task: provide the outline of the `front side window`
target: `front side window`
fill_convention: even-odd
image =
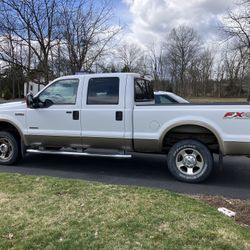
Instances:
[[[117,105],[119,102],[119,78],[117,77],[106,77],[102,78],[91,78],[89,81],[88,87],[87,102],[88,105]]]
[[[47,88],[39,95],[39,99],[41,102],[45,102],[45,100],[50,100],[55,104],[67,104],[72,105],[76,103],[77,92],[78,90],[79,80],[77,79],[67,79],[63,80],[60,80],[54,83]]]
[[[154,100],[154,95],[152,83],[149,80],[137,78],[135,80],[135,102],[145,102]]]

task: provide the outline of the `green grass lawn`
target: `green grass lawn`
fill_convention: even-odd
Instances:
[[[70,180],[48,177],[33,177],[14,174],[0,174],[0,249],[108,249],[225,249],[250,249],[250,230],[237,224],[232,220],[223,216],[214,209],[193,199],[162,190],[146,188],[107,185],[81,181]]]

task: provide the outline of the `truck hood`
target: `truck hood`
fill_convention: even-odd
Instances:
[[[12,110],[22,110],[26,109],[26,105],[25,101],[19,101],[17,102],[12,102],[1,104],[0,105],[0,113],[1,111]]]

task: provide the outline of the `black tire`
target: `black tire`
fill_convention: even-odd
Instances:
[[[12,134],[8,132],[4,132],[0,131],[0,165],[11,165],[15,163],[20,157],[20,148],[17,140]]]
[[[193,183],[198,183],[203,181],[208,178],[213,168],[214,161],[211,153],[207,147],[199,141],[193,140],[182,140],[173,145],[168,154],[168,168],[172,175],[177,179],[184,182]]]

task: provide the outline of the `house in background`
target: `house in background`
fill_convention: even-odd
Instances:
[[[40,84],[30,81],[27,83],[28,82],[24,83],[24,96],[25,96],[30,92],[34,93],[32,94],[34,95],[44,88],[45,86],[42,84]]]

